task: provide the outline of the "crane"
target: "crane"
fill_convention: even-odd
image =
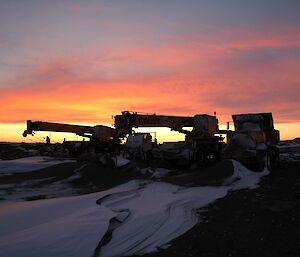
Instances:
[[[43,131],[66,132],[73,133],[80,136],[89,138],[91,140],[76,143],[72,142],[65,142],[65,146],[70,150],[73,156],[78,156],[82,153],[86,152],[109,152],[113,153],[119,143],[115,135],[115,129],[107,126],[99,125],[94,126],[78,125],[58,123],[38,121],[27,120],[27,129],[22,133],[25,138],[28,134],[34,135],[35,131]],[[47,143],[50,143],[50,140],[47,136]]]
[[[223,137],[216,135],[218,134],[222,134],[223,132],[219,130],[218,123],[218,119],[214,116],[206,114],[200,114],[193,116],[173,116],[150,114],[143,114],[135,112],[123,111],[121,115],[115,115],[115,126],[117,135],[121,138],[132,134],[133,128],[144,127],[167,127],[173,130],[186,134],[186,142],[190,142],[186,145],[192,145],[193,159],[197,161],[198,164],[202,164],[209,159],[219,160],[223,143]],[[183,129],[186,127],[191,127],[192,131]]]

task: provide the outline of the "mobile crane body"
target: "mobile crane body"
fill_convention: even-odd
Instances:
[[[94,126],[78,125],[58,123],[38,121],[27,120],[27,129],[23,132],[23,136],[25,137],[30,134],[30,135],[34,135],[36,131],[45,131],[62,132],[73,133],[80,136],[85,137],[90,139],[89,141],[75,142],[65,142],[65,147],[71,152],[73,156],[78,156],[82,153],[87,152],[114,152],[115,147],[116,143],[115,138],[115,129],[107,126],[99,125]],[[48,137],[46,138],[50,141]]]
[[[215,135],[219,133],[218,122],[217,117],[205,114],[192,116],[170,116],[151,114],[141,114],[134,112],[125,111],[120,115],[115,116],[115,126],[117,135],[121,138],[133,134],[133,128],[144,127],[167,127],[173,130],[186,134],[186,147],[184,148],[190,149],[191,154],[190,158],[200,164],[202,164],[209,159],[217,160],[220,158],[221,150],[223,144],[222,142],[223,138]],[[161,150],[161,155],[170,155],[170,149],[167,150],[168,153],[163,153],[166,148],[162,147]],[[186,127],[191,127],[193,131],[185,130]],[[155,149],[156,153],[159,150]]]

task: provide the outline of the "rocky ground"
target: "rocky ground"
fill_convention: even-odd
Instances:
[[[200,210],[201,222],[186,233],[174,240],[169,248],[145,256],[150,257],[159,256],[163,257],[176,256],[180,257],[187,256],[267,256],[300,256],[299,208],[300,188],[300,173],[299,148],[281,149],[282,160],[271,174],[263,178],[258,188],[250,190],[244,190],[236,191]],[[140,172],[146,168],[133,165],[128,165],[121,169],[112,170],[90,162],[73,162],[60,164],[39,170],[30,172],[5,176],[0,176],[0,185],[10,184],[18,187],[28,181],[38,181],[33,187],[43,187],[56,181],[67,179],[80,172],[80,178],[72,181],[71,186],[78,189],[70,194],[81,194],[104,190],[135,178],[148,178],[153,175],[153,171],[149,172]],[[174,184],[187,186],[210,185],[217,185],[222,183],[223,179],[231,175],[233,171],[232,162],[226,161],[215,165],[211,165],[201,169],[190,169],[186,172],[175,170],[160,180]],[[0,159],[11,159],[29,156],[33,153],[28,145],[8,146],[0,145]],[[23,199],[30,200],[47,198],[47,195],[41,195],[34,198]],[[38,146],[40,151],[46,151],[44,146]],[[49,197],[56,197],[65,195],[53,195]]]
[[[272,173],[261,181],[259,188],[252,190],[235,191],[207,207],[204,212],[201,212],[202,221],[189,231],[172,242],[169,248],[156,253],[145,255],[148,257],[172,257],[176,256],[181,257],[185,256],[194,257],[198,257],[203,256],[207,257],[232,256],[263,256],[267,257],[284,256],[300,256],[299,206],[300,194],[300,162],[282,162]]]
[[[69,155],[69,150],[62,146],[62,144],[53,144],[49,145],[42,143],[0,143],[0,160],[10,160],[20,158],[40,155],[45,156],[64,157],[68,157]]]

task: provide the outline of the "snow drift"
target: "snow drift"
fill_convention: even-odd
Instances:
[[[233,176],[224,181],[224,185],[219,187],[195,187],[187,188],[166,183],[149,181],[132,181],[112,189],[98,193],[88,195],[65,198],[16,203],[0,203],[0,250],[2,255],[8,257],[16,256],[31,257],[45,256],[66,257],[92,256],[101,239],[109,228],[110,221],[115,217],[121,222],[112,232],[111,240],[107,244],[100,248],[100,256],[124,256],[134,254],[142,254],[154,251],[166,247],[169,242],[193,227],[199,220],[198,209],[224,196],[230,191],[245,188],[252,188],[256,186],[261,176],[265,175],[269,172],[256,173],[247,169],[237,162],[233,162],[235,170]]]

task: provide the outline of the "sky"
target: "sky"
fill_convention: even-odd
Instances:
[[[22,1],[14,0],[0,0],[0,141],[26,141],[21,135],[28,119],[78,124],[95,124],[113,125],[112,116],[126,110],[169,115],[217,114],[221,125],[231,120],[231,115],[239,113],[272,112],[276,125],[281,131],[281,138],[288,139],[300,136],[300,14],[300,1],[294,0],[189,0],[185,1],[173,0],[113,0],[109,1],[31,0]]]

